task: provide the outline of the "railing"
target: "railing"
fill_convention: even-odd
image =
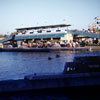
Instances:
[[[38,33],[43,34],[44,32],[44,34],[48,33],[46,34],[51,33],[60,33],[64,32],[64,33],[68,31],[66,30],[48,30],[46,31],[41,30],[37,31],[29,32],[23,33],[19,33],[15,35],[23,35],[36,34],[40,34]]]

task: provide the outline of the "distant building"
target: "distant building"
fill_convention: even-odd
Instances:
[[[27,45],[26,44],[30,46],[32,43],[36,43],[46,41],[46,42],[49,41],[57,42],[59,41],[63,43],[64,41],[64,43],[67,42],[65,43],[71,42],[69,43],[76,42],[81,42],[85,40],[86,41],[94,41],[96,39],[97,42],[97,39],[100,39],[100,34],[95,34],[91,32],[82,31],[76,30],[68,30],[68,27],[72,25],[61,24],[59,25],[54,25],[40,26],[34,27],[20,28],[16,29],[16,32],[15,32],[6,38],[5,38],[1,40],[0,39],[1,44],[2,42],[5,48],[6,46],[11,45],[8,47],[19,47],[23,45]],[[89,40],[86,40],[87,39]]]
[[[61,24],[59,25],[55,25],[41,26],[35,27],[21,28],[15,30],[17,30],[17,34],[16,35],[15,40],[27,39],[42,40],[65,40],[70,41],[70,38],[72,41],[72,37],[70,33],[70,35],[68,34],[67,33],[67,27],[72,25]]]

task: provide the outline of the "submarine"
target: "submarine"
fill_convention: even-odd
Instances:
[[[74,62],[66,62],[65,65],[64,69],[62,73],[54,74],[43,74],[33,73],[35,74],[25,76],[23,79],[13,80],[0,81],[0,92],[15,92],[20,91],[35,90],[33,91],[37,90],[52,89],[58,89],[78,87],[96,86],[100,86],[100,56],[85,56],[81,57],[75,57],[73,61]]]

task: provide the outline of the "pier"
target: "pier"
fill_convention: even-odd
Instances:
[[[0,48],[0,52],[45,52],[58,51],[89,51],[90,49],[90,47],[79,47],[75,48],[71,47],[70,48],[66,47],[60,47],[58,48]]]

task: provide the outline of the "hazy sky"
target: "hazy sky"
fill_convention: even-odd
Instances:
[[[39,25],[45,25],[60,24],[64,23],[73,25],[68,29],[83,29],[83,28],[87,29],[90,23],[93,21],[94,17],[99,16],[100,16],[100,0],[0,0],[0,34],[9,34],[14,31],[17,31],[14,29],[24,27],[30,27]]]

